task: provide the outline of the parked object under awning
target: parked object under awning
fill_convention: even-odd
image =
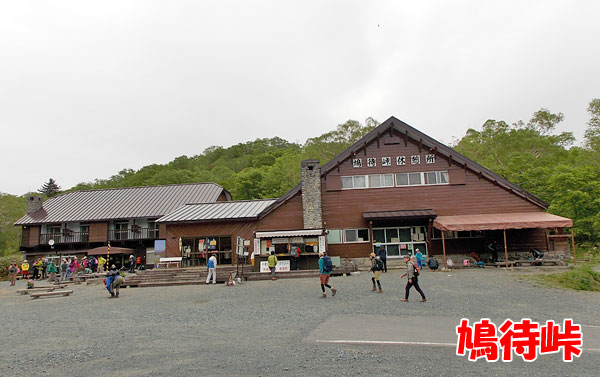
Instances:
[[[283,237],[289,237],[312,236],[318,236],[323,235],[323,229],[306,229],[304,230],[297,230],[275,231],[258,231],[255,233],[255,237],[258,238]]]
[[[115,255],[126,254],[131,255],[135,254],[135,249],[116,247],[111,247],[110,250],[110,255]],[[100,255],[106,255],[107,253],[107,247],[105,246],[100,246],[86,251],[88,256],[95,255],[93,256]]]
[[[446,216],[438,216],[434,221],[433,226],[438,229],[444,231],[492,230],[513,229],[540,228],[573,227],[573,221],[567,218],[543,212],[527,212],[525,213],[506,213],[486,214],[468,215]]]
[[[379,220],[388,220],[411,219],[428,219],[437,217],[436,213],[430,209],[419,209],[415,210],[403,210],[381,211],[377,211],[363,212],[363,218],[368,221],[370,220],[374,221]]]

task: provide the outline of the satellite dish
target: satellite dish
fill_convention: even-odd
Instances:
[[[52,246],[54,245],[55,241],[52,239],[51,238],[48,242],[49,245]]]

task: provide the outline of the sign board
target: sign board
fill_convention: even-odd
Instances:
[[[251,242],[250,244],[250,240],[244,240],[243,243],[244,246],[250,246]]]
[[[273,238],[272,240],[272,244],[287,244],[289,241],[289,239],[287,238]]]
[[[300,244],[304,243],[304,238],[302,237],[291,237],[290,239],[290,243],[296,244]]]
[[[164,254],[166,251],[166,240],[155,240],[154,243],[154,254]]]
[[[254,244],[253,255],[256,254],[256,255],[260,254],[260,238],[255,238],[254,240]]]
[[[288,260],[279,260],[275,268],[276,268],[276,272],[289,272],[290,270],[290,261]],[[270,268],[268,266],[268,261],[261,261],[260,266],[260,272],[263,273],[270,272]]]
[[[325,240],[326,240],[325,236],[319,236],[319,250],[317,251],[325,252],[326,250],[326,244]]]

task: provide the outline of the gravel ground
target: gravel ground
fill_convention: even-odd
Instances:
[[[312,343],[304,338],[332,314],[402,316],[489,317],[498,324],[507,318],[517,319],[528,317],[540,321],[573,317],[576,323],[600,326],[600,294],[566,291],[533,286],[518,273],[487,269],[423,274],[419,281],[428,298],[428,302],[400,302],[405,281],[397,270],[382,275],[384,294],[370,293],[370,274],[331,278],[332,285],[340,290],[337,296],[321,300],[318,279],[287,279],[275,281],[248,282],[236,287],[212,286],[191,286],[123,289],[119,299],[110,299],[101,285],[74,286],[74,296],[33,300],[27,296],[16,295],[7,282],[0,282],[0,330],[4,340],[0,349],[0,376],[34,375],[39,376],[231,376],[246,375],[255,376],[384,375],[445,376],[556,375],[599,376],[600,353],[586,352],[572,363],[563,363],[559,356],[540,356],[536,362],[488,363],[480,361],[473,363],[454,355],[454,349],[417,346],[366,346]]]

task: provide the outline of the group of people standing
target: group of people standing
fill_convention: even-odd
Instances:
[[[8,270],[8,276],[12,286],[16,285],[16,277],[20,274],[23,280],[46,280],[53,282],[58,280],[63,281],[71,278],[79,272],[93,273],[91,272],[103,272],[106,261],[103,257],[97,258],[91,256],[89,257],[84,257],[79,261],[77,257],[63,258],[60,263],[55,262],[54,258],[41,258],[35,259],[31,265],[26,259],[19,265],[15,263],[10,264]]]

